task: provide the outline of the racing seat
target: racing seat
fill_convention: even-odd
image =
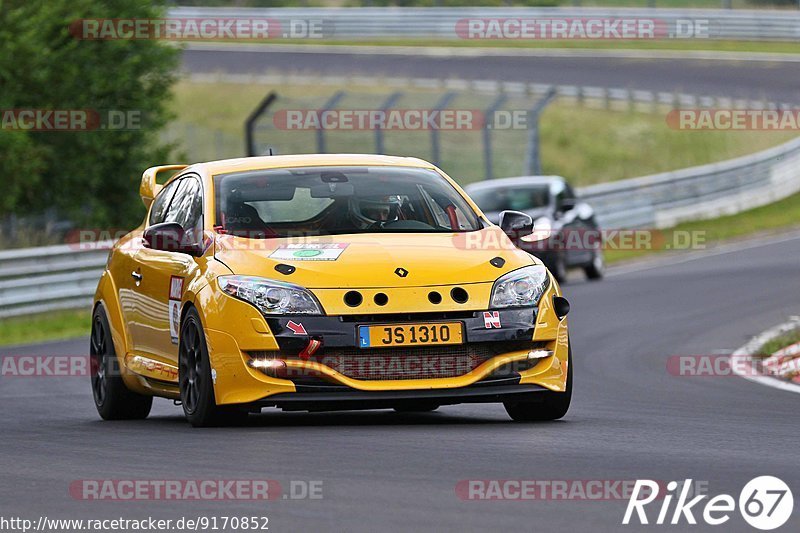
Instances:
[[[253,238],[267,238],[276,236],[275,232],[269,228],[265,222],[260,217],[257,210],[253,206],[241,201],[229,201],[227,210],[224,214],[224,228],[226,233],[240,237]]]

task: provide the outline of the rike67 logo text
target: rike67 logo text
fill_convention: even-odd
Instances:
[[[710,498],[706,494],[690,495],[692,480],[679,483],[673,480],[666,485],[666,494],[660,494],[658,482],[650,480],[637,480],[632,493],[622,521],[623,525],[634,524],[685,524],[696,525],[699,517],[706,524],[715,526],[727,523],[737,508],[737,502],[732,495],[722,494]],[[793,508],[793,495],[788,485],[778,478],[771,476],[760,476],[749,481],[740,492],[738,499],[738,510],[742,517],[750,526],[762,530],[773,530],[785,524],[791,516]],[[657,516],[653,522],[652,510],[649,516],[646,507],[658,499],[662,501],[652,507],[659,508]]]

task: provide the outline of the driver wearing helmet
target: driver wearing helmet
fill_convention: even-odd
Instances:
[[[381,197],[366,197],[358,198],[354,197],[350,199],[349,204],[350,217],[358,229],[364,230],[378,228],[383,228],[386,223],[398,220],[402,204],[400,200],[397,196],[385,196]]]

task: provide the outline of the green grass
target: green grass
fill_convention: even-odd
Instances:
[[[763,357],[768,357],[781,349],[795,344],[800,342],[800,329],[797,329],[782,335],[764,344],[759,351]]]
[[[663,232],[668,237],[675,232],[697,235],[701,237],[706,246],[717,244],[728,240],[764,232],[775,231],[794,226],[800,226],[800,192],[775,203],[764,206],[737,214],[710,220],[689,222],[680,224]],[[663,251],[663,248],[654,250],[607,250],[605,254],[606,261],[610,264],[642,257]]]
[[[8,346],[56,340],[62,340],[83,337],[89,335],[91,324],[91,316],[88,310],[67,310],[29,316],[0,319],[0,346]]]
[[[748,154],[789,140],[794,136],[789,132],[753,132],[677,131],[669,128],[665,120],[667,108],[656,113],[588,108],[560,98],[544,111],[541,123],[543,173],[563,175],[577,186],[611,181],[710,163]],[[262,85],[254,83],[197,83],[184,80],[176,86],[174,108],[178,120],[172,125],[170,139],[179,143],[188,162],[243,156],[243,121],[271,89],[280,96],[272,108],[276,111],[290,109],[320,109],[337,88],[346,89],[347,95],[337,107],[345,109],[377,109],[392,91],[401,90],[406,94],[393,106],[398,109],[432,109],[443,90],[405,89],[383,85],[335,87],[317,84],[289,85]],[[463,185],[485,178],[482,131],[441,131],[441,167]],[[523,175],[528,130],[492,130],[494,177]],[[275,129],[268,116],[261,124],[273,128],[257,133],[261,148],[272,145],[276,154],[317,152],[315,130],[291,131]],[[384,152],[391,155],[408,155],[432,160],[431,134],[427,131],[386,131]],[[367,131],[328,131],[326,135],[328,152],[376,152],[374,132]],[[465,90],[451,102],[450,109],[486,109],[495,97]],[[503,110],[525,110],[531,107],[532,99],[510,97]]]
[[[269,41],[265,44],[286,44],[316,46],[324,45],[329,46],[365,45],[370,46],[404,46],[419,47],[498,48],[551,49],[587,49],[677,51],[757,52],[761,53],[788,54],[800,54],[800,42],[762,42],[698,39],[685,40],[675,39],[649,40],[540,40],[505,39],[494,40],[486,39],[453,39],[444,40],[405,39],[345,40],[310,39],[299,40],[283,39]]]

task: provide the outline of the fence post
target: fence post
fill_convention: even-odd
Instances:
[[[485,172],[485,179],[492,179],[493,175],[493,163],[491,141],[491,136],[490,132],[492,127],[493,117],[497,110],[504,104],[507,99],[507,94],[501,93],[484,112],[484,123],[482,131],[484,150]]]
[[[435,165],[440,166],[441,160],[440,147],[439,130],[437,126],[431,129],[431,147],[432,161]],[[449,91],[444,94],[436,103],[434,106],[434,111],[439,112],[446,108],[457,94],[455,91]],[[442,122],[440,120],[438,124]]]
[[[346,95],[345,91],[337,91],[323,106],[320,115],[336,106],[341,99]],[[316,129],[317,153],[325,153],[326,151],[324,132],[324,128],[320,127]]]
[[[544,109],[557,95],[556,89],[551,87],[543,97],[529,110],[528,115],[530,123],[528,133],[528,143],[523,171],[523,175],[541,175],[540,139],[539,128],[540,116]]]
[[[256,123],[259,119],[267,110],[277,97],[277,93],[270,91],[266,97],[261,102],[257,108],[250,114],[245,123],[245,132],[246,156],[254,156],[258,155],[258,150],[255,143],[254,132]]]
[[[389,110],[405,93],[398,91],[393,93],[385,100],[381,106],[380,111],[385,112]],[[379,125],[375,130],[375,145],[377,154],[384,154],[383,132],[382,129]]]

